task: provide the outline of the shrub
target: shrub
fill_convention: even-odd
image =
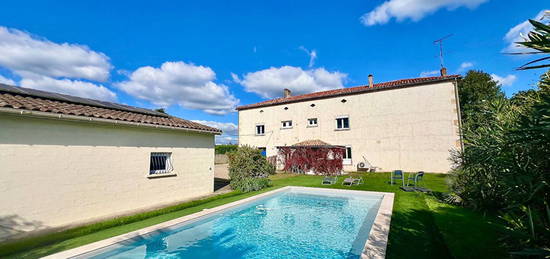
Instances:
[[[228,153],[229,161],[229,169],[230,183],[232,188],[241,191],[246,192],[259,190],[269,186],[270,182],[268,176],[275,173],[275,167],[270,163],[269,163],[265,157],[261,155],[261,151],[255,148],[248,146],[240,146],[235,151]]]
[[[232,188],[243,192],[248,192],[260,190],[264,188],[269,187],[271,184],[269,179],[267,178],[245,178],[239,181],[231,181],[231,184]]]
[[[527,247],[548,248],[550,241],[550,210],[548,202],[550,198],[550,133],[550,73],[540,81],[538,90],[520,93],[510,100],[504,97],[484,103],[477,112],[482,113],[486,119],[472,127],[469,121],[465,121],[463,130],[465,146],[464,152],[459,152],[452,156],[457,166],[452,175],[451,190],[460,197],[462,204],[481,210],[499,214],[511,229],[523,234],[519,241],[513,244],[517,248]]]
[[[238,146],[236,145],[229,145],[225,144],[227,145],[216,145],[215,148],[215,154],[224,154],[237,150]]]

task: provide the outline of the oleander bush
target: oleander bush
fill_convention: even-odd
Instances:
[[[452,158],[457,168],[452,173],[450,188],[463,205],[487,212],[499,215],[516,235],[511,245],[515,255],[548,256],[550,252],[548,245],[550,244],[550,210],[549,206],[550,196],[550,70],[541,79],[538,89],[520,92],[510,98],[499,95],[480,103],[474,112],[479,114],[469,114],[470,118],[485,118],[481,121],[463,120],[463,128],[464,152],[455,152]]]
[[[268,176],[275,173],[275,167],[262,155],[260,150],[249,146],[240,146],[235,151],[228,153],[229,161],[229,168],[230,184],[233,189],[245,192],[256,191],[270,186],[272,184],[268,178]]]

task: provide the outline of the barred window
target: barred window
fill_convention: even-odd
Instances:
[[[172,172],[173,168],[172,167],[171,157],[171,153],[151,153],[150,160],[150,175],[157,174],[163,174]]]

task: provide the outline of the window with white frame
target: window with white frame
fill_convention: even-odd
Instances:
[[[318,125],[317,118],[309,118],[308,121],[308,127],[316,127]]]
[[[265,125],[261,124],[262,125],[256,125],[256,135],[264,135],[265,133]]]
[[[153,152],[150,156],[150,169],[149,173],[150,175],[171,173],[173,169],[172,166],[171,157],[171,153],[159,153]]]
[[[336,120],[336,128],[340,130],[349,129],[350,127],[349,121],[349,117],[345,116],[341,116],[343,117],[337,117]]]
[[[286,121],[282,121],[282,128],[284,129],[288,128],[292,128],[292,121],[290,120]]]
[[[343,157],[343,164],[348,165],[352,164],[352,150],[351,146],[346,146],[345,149]]]

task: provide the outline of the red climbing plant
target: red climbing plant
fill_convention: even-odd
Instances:
[[[305,173],[311,171],[315,174],[320,175],[336,175],[340,173],[343,167],[342,164],[344,152],[345,149],[341,147],[297,147],[289,146],[287,147],[279,147],[279,154],[284,164],[284,170],[286,171],[298,173]]]

